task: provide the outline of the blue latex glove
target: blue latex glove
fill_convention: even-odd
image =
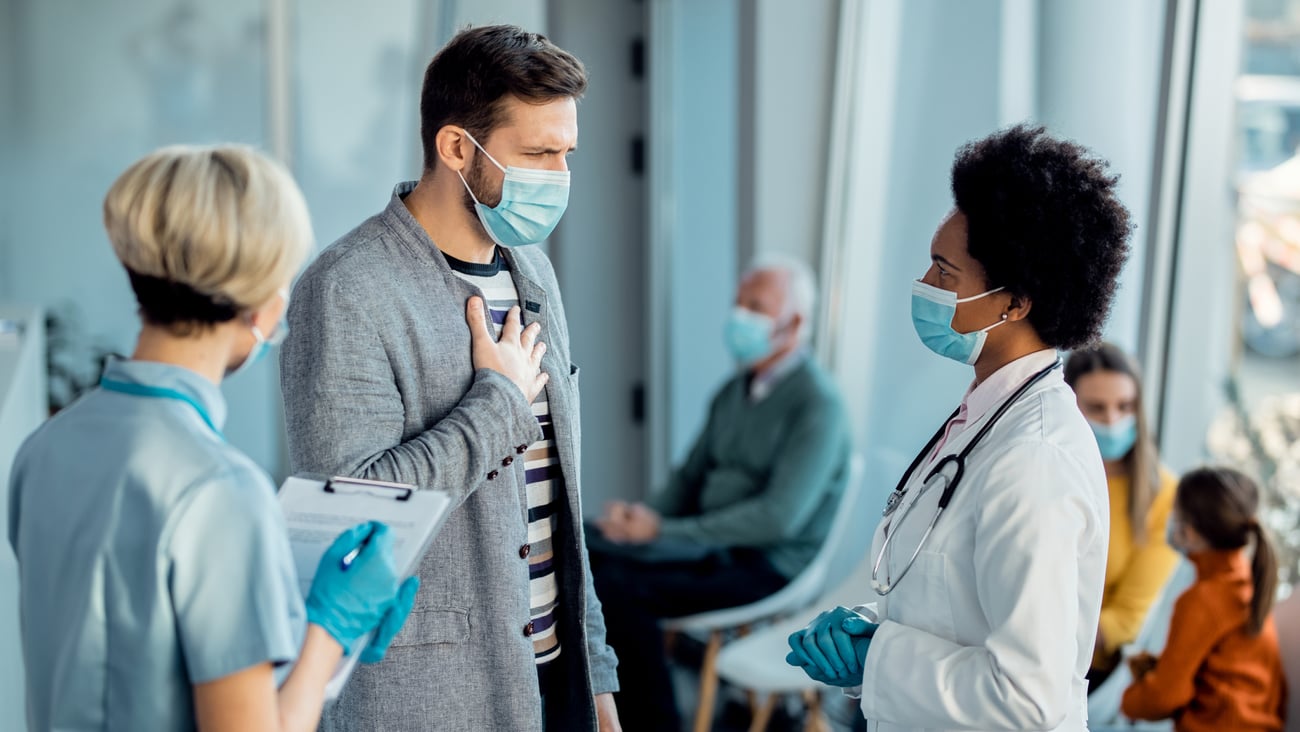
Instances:
[[[368,521],[342,533],[324,554],[318,566],[306,602],[307,620],[325,629],[343,648],[345,655],[350,652],[352,644],[377,626],[391,606],[398,591],[398,577],[394,566],[392,533],[386,525]],[[345,567],[343,560],[355,550],[356,554]]]
[[[864,665],[871,638],[878,627],[850,609],[838,607],[820,615],[804,629],[791,634],[788,640],[791,650],[785,659],[789,665],[801,667],[812,679],[826,684],[845,687],[861,685]]]
[[[360,655],[361,663],[373,664],[382,661],[387,650],[394,637],[398,633],[412,610],[420,582],[418,577],[412,577],[407,579],[400,587],[396,598],[385,614],[370,642]]]

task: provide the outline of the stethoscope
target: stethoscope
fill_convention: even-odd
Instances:
[[[959,414],[960,408],[947,419],[922,450],[918,453],[890,496],[882,515],[887,521],[884,528],[885,537],[874,561],[871,578],[874,591],[882,597],[891,593],[910,570],[920,554],[940,517],[950,503],[965,472],[967,458],[1010,407],[1016,403],[1026,392],[1063,363],[1059,357],[1052,365],[1038,372],[1002,403],[971,441],[958,453],[945,456],[930,470],[923,482],[916,500],[912,501],[898,518],[899,527],[906,520],[922,496],[929,491],[935,478],[942,478],[946,483],[940,496],[935,513],[917,545],[898,577],[891,582],[878,581],[879,571],[895,534],[892,517],[908,493],[907,484],[924,459],[929,456],[946,431],[949,422]],[[943,471],[951,465],[954,469],[950,480]]]

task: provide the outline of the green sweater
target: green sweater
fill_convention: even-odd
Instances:
[[[816,554],[827,534],[848,476],[851,448],[850,430],[840,394],[827,374],[808,357],[805,361],[779,380],[765,398],[755,403],[748,398],[746,373],[729,380],[713,398],[706,423],[684,463],[674,471],[666,487],[650,499],[649,504],[662,514],[661,537],[688,539],[712,545],[759,548],[778,571],[790,579],[798,574]]]

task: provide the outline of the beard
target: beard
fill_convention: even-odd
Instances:
[[[493,190],[487,179],[484,162],[484,156],[476,154],[465,177],[468,190],[464,191],[462,198],[464,206],[473,219],[477,220],[477,212],[475,208],[475,198],[486,207],[493,208],[500,204],[502,196],[500,189]],[[469,195],[472,190],[473,196]]]

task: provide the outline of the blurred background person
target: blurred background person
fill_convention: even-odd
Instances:
[[[589,541],[597,593],[604,604],[609,641],[618,655],[621,691],[616,697],[625,730],[672,730],[680,727],[659,620],[755,602],[779,590],[806,566],[824,542],[848,476],[851,436],[838,388],[807,350],[816,298],[815,280],[807,265],[790,257],[774,257],[755,262],[743,277],[723,336],[740,369],[713,396],[706,423],[683,464],[675,468],[667,485],[645,503],[610,502]]]
[[[1189,472],[1179,483],[1169,530],[1169,542],[1196,566],[1197,580],[1175,602],[1166,645],[1158,657],[1143,652],[1128,661],[1136,682],[1123,695],[1122,712],[1133,720],[1173,719],[1176,732],[1276,732],[1283,729],[1286,689],[1276,629],[1271,615],[1278,584],[1276,552],[1258,517],[1260,494],[1254,481],[1234,469],[1210,467]]]
[[[1136,364],[1114,344],[1102,343],[1097,346],[1072,352],[1065,366],[1065,382],[1074,390],[1080,409],[1096,436],[1106,472],[1110,511],[1110,533],[1103,598],[1096,645],[1089,676],[1090,691],[1097,689],[1118,663],[1120,647],[1135,640],[1148,611],[1176,565],[1178,556],[1166,543],[1165,531],[1177,483],[1175,476],[1161,466],[1144,410],[1141,380]]]
[[[410,612],[418,580],[398,585],[387,527],[365,524],[342,534],[322,559],[304,606],[281,511],[269,476],[223,438],[227,407],[219,388],[226,375],[252,364],[282,335],[287,288],[313,245],[303,196],[284,168],[246,147],[166,147],[141,159],[118,178],[103,203],[104,226],[136,294],[143,324],[132,359],[110,361],[99,387],[48,421],[27,440],[14,463],[9,499],[9,539],[18,559],[29,730],[315,730],[321,712],[326,684],[344,652],[371,630],[380,628],[362,659],[377,661]],[[345,568],[340,560],[355,549],[355,559]]]

